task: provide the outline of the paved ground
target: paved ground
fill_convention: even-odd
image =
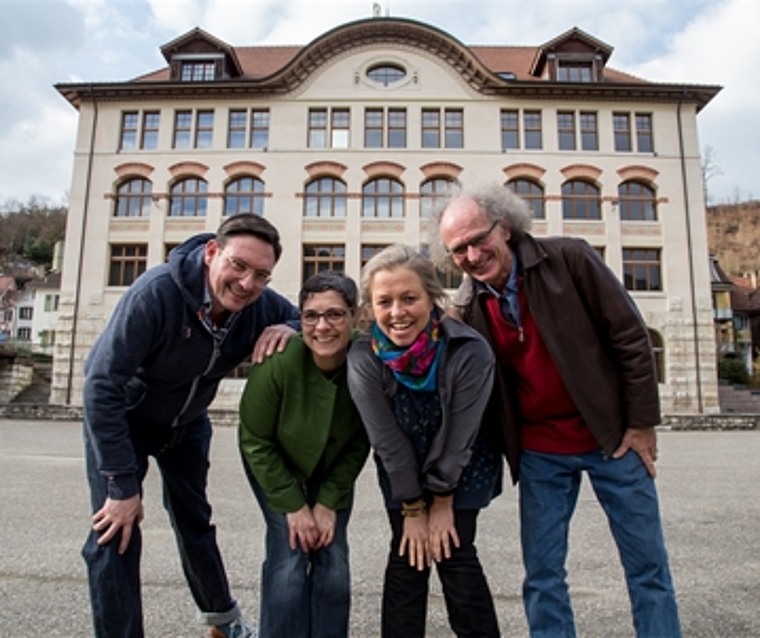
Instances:
[[[760,431],[725,432],[661,432],[660,436],[659,486],[668,545],[680,603],[685,637],[760,637]],[[79,424],[70,422],[0,421],[0,637],[91,636],[84,565],[78,554],[88,526],[88,500],[85,486]],[[633,636],[621,572],[603,516],[588,486],[584,485],[572,531],[569,571],[579,636],[594,638]],[[234,428],[218,428],[214,439],[210,491],[221,543],[234,591],[245,612],[254,620],[257,614],[258,577],[262,551],[262,522],[237,460]],[[150,471],[146,487],[145,549],[143,574],[147,637],[207,637],[207,630],[195,623],[195,610],[180,572],[173,539],[161,504],[156,471]],[[371,464],[360,478],[356,509],[350,528],[353,577],[352,638],[377,637],[379,599],[388,532]],[[527,636],[519,595],[521,574],[518,549],[514,491],[510,488],[481,516],[479,547],[493,590],[504,636]],[[430,638],[450,636],[437,583],[432,590],[428,628]]]

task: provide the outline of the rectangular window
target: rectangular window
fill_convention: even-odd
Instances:
[[[520,149],[519,138],[519,114],[517,110],[501,110],[501,146],[502,150],[509,149]]]
[[[215,64],[211,61],[199,61],[197,62],[183,62],[181,70],[181,81],[209,81],[215,79]]]
[[[564,82],[592,82],[592,69],[593,67],[591,62],[573,62],[559,61],[557,71],[557,81]]]
[[[406,148],[406,130],[407,126],[406,113],[406,109],[400,109],[392,108],[388,110],[388,148]]]
[[[214,112],[209,110],[199,110],[196,115],[196,121],[195,148],[202,149],[208,149],[212,147],[213,143]]]
[[[571,110],[570,112],[557,112],[558,143],[559,150],[576,150],[575,115]]]
[[[637,113],[635,117],[636,125],[637,147],[638,152],[643,153],[650,153],[654,152],[653,143],[653,135],[652,114]]]
[[[422,148],[440,148],[441,144],[440,121],[440,109],[422,109]]]
[[[111,246],[111,254],[108,283],[109,286],[129,286],[141,274],[146,271],[147,263],[147,244],[115,244]]]
[[[139,120],[138,116],[138,112],[123,112],[122,116],[120,146],[120,151],[128,151],[136,149],[137,145],[138,125]]]
[[[463,148],[463,111],[460,109],[446,109],[444,114],[445,120],[445,148]]]
[[[142,127],[141,148],[144,150],[152,150],[158,148],[158,140],[160,121],[160,113],[157,111],[144,111],[142,121]]]
[[[524,130],[525,142],[525,149],[542,149],[542,128],[541,111],[527,110],[523,113]]]
[[[331,115],[331,148],[349,148],[350,110],[346,108],[333,109]]]
[[[247,137],[248,119],[247,110],[236,110],[229,110],[228,127],[228,136],[227,147],[233,149],[240,149],[245,147]]]
[[[17,333],[17,339],[20,341],[31,341],[31,328],[25,327],[21,327],[23,328],[18,328]]]
[[[626,113],[613,113],[613,123],[614,135],[615,151],[620,152],[629,152],[632,150],[631,143],[631,137],[630,116]]]
[[[585,112],[579,113],[580,122],[581,144],[582,151],[594,151],[598,150],[598,140],[597,117],[597,113]]]
[[[631,248],[623,250],[623,267],[624,283],[627,290],[632,291],[662,291],[661,272],[661,257],[659,249],[651,249]]]
[[[384,114],[383,109],[371,108],[365,109],[365,148],[382,148],[383,143],[384,123]]]
[[[251,138],[250,147],[256,149],[266,149],[269,145],[269,132],[270,116],[269,109],[253,109],[251,115]]]
[[[53,311],[53,297],[55,296],[48,294],[47,293],[44,297],[44,310],[45,312],[49,312]]]
[[[323,149],[327,147],[327,109],[309,109],[308,138],[308,148]]]
[[[387,244],[361,244],[361,262],[360,267],[363,268],[370,259],[387,247]]]
[[[327,270],[341,271],[345,271],[345,246],[336,244],[320,245],[313,245],[307,244],[303,246],[303,282],[316,273]]]
[[[173,142],[173,148],[178,149],[188,149],[191,147],[192,133],[192,111],[188,110],[175,111],[174,137]]]
[[[31,320],[33,316],[33,307],[19,307],[19,320]]]

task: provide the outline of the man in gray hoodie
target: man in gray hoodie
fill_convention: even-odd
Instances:
[[[255,629],[244,619],[232,595],[216,540],[206,489],[212,428],[207,411],[221,380],[253,351],[254,362],[282,348],[298,326],[298,308],[266,286],[282,251],[278,231],[264,218],[245,214],[226,218],[216,233],[194,236],[171,252],[168,262],[144,272],[121,297],[105,330],[94,344],[85,366],[84,405],[84,431],[87,472],[91,492],[92,528],[82,551],[88,569],[95,635],[100,638],[144,636],[139,571],[141,549],[142,483],[148,468],[148,456],[154,456],[163,481],[164,503],[177,539],[183,570],[191,592],[213,636],[241,638],[255,635]]]

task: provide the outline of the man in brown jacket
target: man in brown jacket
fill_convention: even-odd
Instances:
[[[522,554],[526,573],[523,588],[523,599],[532,638],[576,636],[566,577],[569,526],[577,500],[582,475],[585,471],[607,516],[624,567],[637,637],[677,638],[681,635],[677,607],[662,531],[654,479],[657,453],[655,427],[660,421],[657,379],[647,329],[626,289],[585,241],[566,237],[534,238],[527,232],[532,218],[527,204],[498,183],[478,190],[458,192],[434,216],[433,254],[439,266],[451,263],[468,275],[455,302],[462,317],[490,342],[497,359],[497,375],[483,427],[499,429],[514,481],[519,480]]]

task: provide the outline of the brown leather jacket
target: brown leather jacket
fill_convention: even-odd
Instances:
[[[625,429],[651,427],[660,423],[659,396],[654,362],[648,332],[635,304],[619,280],[584,240],[566,237],[536,238],[527,234],[510,245],[517,255],[523,274],[522,285],[529,309],[567,387],[585,421],[605,454],[610,455],[620,443]],[[514,483],[518,480],[520,432],[519,406],[517,401],[515,372],[511,367],[497,364],[493,390],[483,420],[483,429],[494,442],[503,446]],[[454,301],[458,314],[486,338],[493,347],[485,306],[487,292],[470,279],[465,279]]]

